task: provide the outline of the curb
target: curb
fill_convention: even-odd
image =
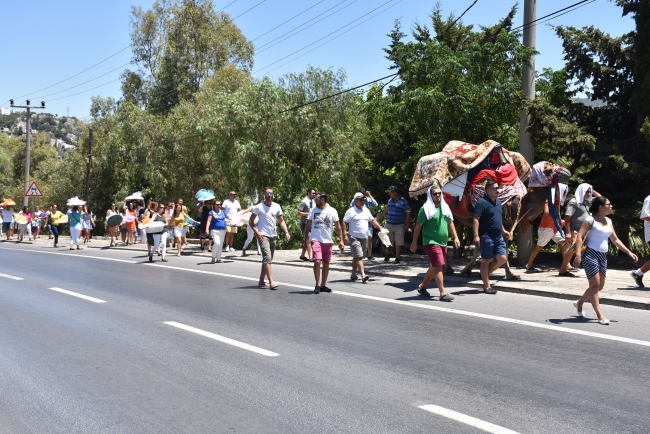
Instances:
[[[493,286],[500,291],[519,294],[561,299],[574,301],[580,298],[583,291],[579,291],[554,287],[541,287],[523,288],[520,284],[513,281],[498,280]],[[643,310],[650,310],[650,298],[646,298],[626,295],[612,294],[600,298],[600,304]],[[445,282],[452,284],[459,284],[463,286],[475,288],[481,290],[483,287],[481,282],[451,275],[445,275]],[[389,277],[407,280],[420,280],[414,276],[407,276],[391,273],[379,271],[373,271],[371,275],[376,276]],[[259,263],[258,256],[253,254],[248,257],[236,256],[231,256],[227,258],[238,261]],[[312,268],[311,262],[275,262],[278,264],[301,268]],[[330,270],[344,272],[349,272],[351,268],[334,265],[330,265]],[[115,246],[110,249],[136,251],[137,250]],[[104,247],[90,246],[85,246],[94,249],[100,249]]]

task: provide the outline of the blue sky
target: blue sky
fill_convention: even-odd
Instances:
[[[72,76],[118,52],[129,45],[129,17],[132,4],[148,9],[153,1],[132,0],[86,1],[26,1],[3,2],[3,61],[0,70],[0,103],[7,108],[9,98],[16,98],[15,104],[24,104],[25,98],[32,98],[32,104],[46,100],[47,112],[84,118],[89,115],[90,97],[94,95],[120,97],[119,82],[115,81],[131,59],[131,51],[127,49],[95,67],[68,80]],[[237,0],[225,9],[234,18],[253,7],[235,21],[246,37],[253,40],[256,47],[254,77],[268,75],[275,78],[287,73],[303,71],[307,65],[346,70],[350,87],[388,75],[388,63],[382,50],[389,43],[386,35],[393,27],[394,19],[400,19],[405,33],[417,21],[427,25],[435,1],[417,0],[345,0],[252,0]],[[621,9],[609,0],[596,1],[537,27],[537,40],[539,55],[536,60],[537,71],[548,66],[557,69],[563,66],[561,43],[548,24],[582,26],[593,25],[612,35],[619,35],[632,29],[634,25],[630,17],[621,17]],[[493,24],[506,14],[515,1],[493,0],[478,0],[477,4],[462,18],[464,24]],[[297,26],[331,9],[338,12],[289,39],[266,44]],[[578,0],[539,0],[537,4],[537,16],[541,17],[577,2]],[[459,16],[474,0],[441,0],[444,15],[452,12]],[[310,10],[266,35],[260,36],[311,6]],[[515,23],[523,25],[523,4],[522,0]],[[234,0],[215,1],[217,8],[226,6]],[[313,42],[350,23],[351,24],[319,42]],[[285,59],[281,59],[312,43],[309,47]]]

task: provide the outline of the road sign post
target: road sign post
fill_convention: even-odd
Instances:
[[[27,197],[39,197],[43,196],[42,192],[41,191],[34,180],[32,182],[29,186],[25,192],[24,196]]]

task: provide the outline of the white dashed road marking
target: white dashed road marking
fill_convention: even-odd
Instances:
[[[419,406],[419,408],[457,421],[480,429],[495,434],[518,434],[517,432],[502,427],[464,414],[435,405],[422,405],[424,406]]]
[[[82,294],[63,289],[55,287],[53,287],[48,289],[73,296],[93,302],[98,303],[105,303],[106,301],[92,297]]]
[[[0,277],[4,277],[9,279],[18,280],[24,280],[23,278],[10,275],[6,274],[4,274],[0,273]]]

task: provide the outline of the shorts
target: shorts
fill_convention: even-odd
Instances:
[[[480,239],[480,251],[482,259],[491,259],[496,256],[502,255],[506,255],[506,245],[502,235],[497,238],[492,238],[487,235],[483,235]]]
[[[332,254],[332,249],[333,243],[324,243],[317,241],[313,240],[311,241],[312,251],[312,260],[316,261],[331,262]]]
[[[227,226],[226,228],[226,232],[228,233],[232,233],[234,234],[238,232],[238,227],[236,226]]]
[[[405,228],[405,224],[396,225],[392,225],[386,224],[385,227],[389,232],[388,234],[391,245],[396,246],[403,246],[404,242]]]
[[[367,242],[368,242],[367,238],[359,238],[350,236],[350,243],[351,251],[353,258],[363,258],[367,249]]]
[[[444,266],[447,253],[447,248],[437,244],[431,244],[423,246],[423,248],[429,259],[430,265],[432,267],[440,267]]]
[[[600,272],[606,277],[607,265],[607,252],[600,252],[588,247],[582,257],[581,265],[585,270],[588,279],[590,279]]]
[[[545,247],[551,240],[558,244],[564,243],[565,239],[560,233],[559,231],[555,231],[553,228],[548,228],[538,227],[538,237],[537,246]]]
[[[263,239],[260,246],[262,254],[262,264],[271,264],[273,259],[277,237],[270,237],[263,234]]]
[[[12,225],[12,224],[10,221],[9,223],[3,222],[2,226],[4,231],[7,231],[11,229]]]

